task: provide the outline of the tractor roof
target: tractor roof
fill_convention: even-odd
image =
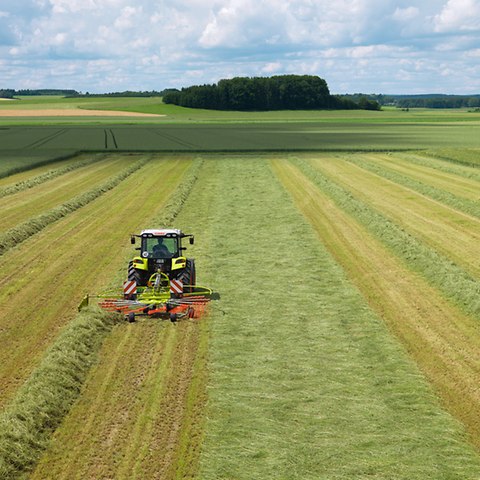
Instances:
[[[174,229],[147,229],[142,231],[140,235],[144,235],[163,236],[168,236],[172,235],[181,236],[184,234],[180,231],[182,230]]]

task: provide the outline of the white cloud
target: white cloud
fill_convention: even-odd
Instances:
[[[183,86],[193,82],[204,83],[235,75],[267,75],[281,73],[315,73],[326,79],[332,91],[381,91],[377,86],[399,92],[434,87],[439,92],[474,88],[480,75],[476,62],[480,48],[480,0],[339,0],[332,2],[324,0],[137,0],[16,0],[0,7],[0,56],[4,62],[0,75],[0,86],[14,80],[18,89],[34,80],[47,87],[54,71],[56,85],[63,79],[72,88],[94,91],[126,89],[136,85],[143,89]],[[442,76],[446,65],[451,65],[449,75]]]
[[[414,19],[418,16],[420,11],[417,7],[410,6],[406,8],[396,8],[396,9],[393,14],[393,19],[401,22],[405,22],[410,21]]]
[[[480,0],[448,0],[448,1],[439,14],[435,16],[434,20],[435,26],[435,31],[439,32],[470,31],[480,30]]]

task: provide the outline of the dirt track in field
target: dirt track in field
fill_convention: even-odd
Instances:
[[[477,387],[480,373],[480,331],[477,322],[463,314],[445,300],[419,276],[406,269],[401,262],[375,239],[353,218],[343,212],[304,175],[295,167],[285,162],[278,161],[273,164],[275,172],[289,191],[298,207],[315,229],[321,239],[369,302],[371,306],[384,320],[404,345],[439,393],[449,411],[462,421],[476,446],[480,449],[480,392]]]
[[[1,257],[0,264],[2,275],[0,282],[0,344],[10,347],[0,349],[0,407],[10,398],[36,365],[45,350],[62,328],[75,314],[79,303],[85,294],[103,288],[112,281],[112,277],[124,263],[124,259],[129,251],[128,235],[137,230],[156,212],[160,210],[168,197],[175,189],[190,164],[189,160],[152,160],[147,165],[133,174],[113,189],[89,204],[50,226]]]
[[[90,117],[94,116],[111,117],[163,117],[166,115],[134,112],[122,111],[101,110],[71,109],[2,109],[0,111],[0,117]]]
[[[430,246],[456,262],[473,275],[480,279],[480,220],[427,197],[411,189],[404,187],[341,159],[326,159],[312,160],[312,165],[326,176],[350,191],[354,195],[385,215]]]

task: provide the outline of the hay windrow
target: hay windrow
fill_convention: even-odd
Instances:
[[[332,198],[342,209],[356,217],[364,226],[407,263],[411,269],[420,273],[433,285],[440,289],[446,298],[450,298],[465,312],[480,318],[480,281],[473,277],[449,259],[411,235],[382,214],[354,196],[338,184],[324,176],[303,159],[296,158],[292,160],[312,181]]]
[[[0,198],[32,188],[40,184],[70,172],[81,168],[97,161],[101,158],[104,158],[97,155],[93,155],[82,159],[77,162],[54,169],[20,182],[0,188]]]
[[[117,317],[112,314],[108,314],[97,309],[90,308],[81,312],[69,325],[45,355],[44,359],[20,390],[15,398],[0,417],[0,479],[5,480],[16,478],[31,467],[35,463],[46,446],[51,434],[59,424],[79,394],[84,380],[89,369],[94,362],[103,339],[112,327]]]
[[[34,466],[47,446],[51,436],[61,422],[80,393],[88,372],[95,362],[104,340],[119,317],[114,314],[108,314],[94,307],[89,307],[81,312],[66,328],[46,353],[40,364],[34,371],[5,410],[0,416],[0,480],[10,480],[14,478],[23,478]],[[182,182],[170,197],[161,213],[155,220],[163,224],[170,224],[181,210],[198,176],[203,161],[199,160],[193,162]]]
[[[416,191],[424,195],[454,208],[460,211],[476,217],[480,219],[480,202],[460,197],[444,190],[435,187],[398,173],[368,161],[351,156],[346,156],[342,158],[364,169],[383,177],[384,178]]]
[[[50,224],[64,217],[70,213],[84,206],[115,187],[133,173],[146,164],[148,160],[144,159],[135,163],[107,181],[91,190],[79,195],[68,201],[42,214],[28,220],[8,230],[0,235],[0,255],[22,242],[31,236],[39,232]]]

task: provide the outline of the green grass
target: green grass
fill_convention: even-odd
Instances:
[[[0,416],[0,479],[26,478],[48,445],[51,436],[68,412],[76,398],[80,395],[82,385],[89,370],[96,361],[100,349],[114,322],[119,320],[118,316],[105,313],[94,307],[88,307],[68,324],[46,353],[38,366]],[[197,160],[192,165],[175,192],[169,198],[160,215],[155,219],[162,224],[170,224],[179,213],[197,179],[202,162]],[[110,287],[117,286],[124,277],[124,269],[116,273]]]
[[[60,176],[64,175],[66,173],[79,169],[91,163],[97,162],[102,157],[99,155],[91,155],[87,157],[81,157],[75,160],[62,165],[58,165],[54,168],[45,172],[18,182],[10,184],[0,188],[0,198],[29,189]]]
[[[426,123],[476,122],[480,121],[480,113],[470,112],[466,109],[411,109],[407,111],[385,106],[381,112],[360,110],[356,111],[329,110],[295,110],[260,112],[225,111],[187,108],[163,103],[161,97],[133,97],[101,98],[97,97],[87,98],[65,98],[57,96],[39,96],[37,97],[19,97],[19,101],[0,103],[0,109],[12,109],[73,108],[122,111],[167,115],[167,122],[195,123],[214,122],[218,123],[241,122],[323,122],[340,121],[344,123],[368,122],[373,123]],[[148,123],[165,122],[165,120],[155,120],[149,119]],[[85,119],[76,119],[72,121],[84,123]],[[47,123],[56,123],[56,120],[48,120]],[[30,119],[29,122],[44,122]],[[112,121],[102,120],[104,124]],[[7,123],[13,121],[9,119]]]
[[[145,165],[148,160],[139,160],[102,184],[97,186],[90,190],[80,194],[64,203],[53,208],[35,217],[29,219],[16,226],[11,228],[0,234],[0,256],[10,249],[14,247],[39,232],[52,223],[64,217],[70,213],[84,206],[115,187],[121,182],[133,173]]]
[[[203,480],[220,479],[407,479],[475,479],[480,473],[479,459],[465,442],[459,425],[440,409],[436,399],[415,367],[319,242],[316,236],[274,178],[265,159],[257,156],[227,157],[207,159],[199,180],[182,213],[182,228],[194,231],[201,225],[202,235],[212,247],[202,259],[202,277],[222,298],[212,305],[211,319],[209,404],[199,477]]]
[[[480,218],[480,203],[477,201],[460,197],[454,194],[427,184],[379,165],[374,162],[350,155],[341,157],[342,158],[362,168],[378,175],[391,181],[411,189],[451,207],[468,214]]]
[[[478,147],[480,143],[478,136],[478,127],[474,122],[462,125],[414,124],[395,124],[386,122],[381,124],[357,123],[343,123],[338,121],[320,123],[280,122],[273,123],[215,124],[116,125],[94,126],[13,126],[6,130],[0,128],[0,159],[8,159],[13,154],[26,157],[31,152],[35,155],[42,152],[53,157],[68,151],[129,151],[238,152],[273,151],[381,151],[430,149],[444,147]]]
[[[52,118],[46,119],[26,119],[16,118],[0,119],[0,124],[8,125],[21,124],[53,124],[76,123],[84,124],[139,123],[159,124],[170,123],[248,123],[297,122],[320,123],[340,122],[345,124],[354,123],[400,123],[419,124],[426,123],[464,123],[480,121],[480,114],[470,112],[465,109],[410,109],[409,113],[393,108],[385,107],[381,112],[363,111],[329,111],[325,110],[252,112],[226,111],[187,108],[164,104],[160,97],[144,98],[75,98],[47,97],[24,97],[15,102],[5,102],[0,105],[0,111],[13,108],[20,110],[24,109],[71,108],[77,108],[91,110],[102,110],[125,111],[143,113],[150,113],[166,116],[156,119],[106,119],[78,118],[56,119]]]
[[[98,351],[105,336],[113,325],[115,317],[95,309],[90,309],[82,312],[76,317],[47,352],[42,362],[20,390],[14,400],[0,416],[0,479],[7,480],[18,478],[33,466],[47,445],[51,434],[55,429],[80,393],[81,386],[89,369],[95,361]]]
[[[432,285],[440,290],[444,296],[458,305],[463,311],[480,319],[480,281],[472,276],[459,266],[397,225],[384,215],[361,200],[355,197],[348,191],[316,170],[304,160],[296,158],[295,163],[318,187],[333,199],[335,203],[348,213],[352,215],[391,250],[398,256],[414,271],[421,273]]]

